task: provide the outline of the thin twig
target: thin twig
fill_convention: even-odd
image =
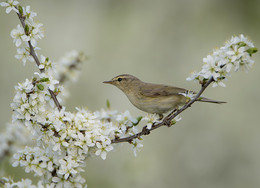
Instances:
[[[111,141],[113,143],[117,143],[126,142],[131,143],[133,139],[138,138],[139,138],[144,135],[146,135],[152,131],[158,128],[163,126],[167,126],[170,127],[171,125],[171,121],[177,116],[189,107],[195,102],[197,101],[197,100],[208,86],[214,81],[213,77],[212,77],[204,84],[203,84],[200,90],[194,98],[187,103],[181,108],[176,110],[175,108],[168,116],[166,116],[161,122],[152,125],[151,129],[148,130],[145,125],[142,130],[142,131],[134,135],[128,137],[122,138],[116,138]]]
[[[82,62],[81,61],[78,57],[77,59],[73,62],[74,63],[69,66],[68,65],[68,69],[71,70],[69,71],[74,70],[78,68],[77,65]],[[62,73],[60,77],[59,82],[60,84],[64,84],[65,81],[67,77],[68,76],[64,73]]]
[[[28,43],[30,50],[30,54],[34,59],[38,67],[41,65],[39,64],[41,64],[31,43],[31,41],[28,41]],[[53,100],[59,111],[63,108],[62,107],[57,99],[57,98],[53,91],[49,89],[48,90]],[[25,22],[25,18],[22,14],[18,12],[17,14],[19,18],[25,32],[26,35],[26,33],[25,26],[26,28]],[[46,70],[42,69],[39,69],[41,73],[42,73]]]

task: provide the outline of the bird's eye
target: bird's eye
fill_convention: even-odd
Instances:
[[[120,82],[121,80],[122,82],[122,78],[121,78],[116,79]]]

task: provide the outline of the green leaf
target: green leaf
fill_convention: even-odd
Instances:
[[[41,84],[37,84],[37,88],[42,91],[44,90],[44,86]]]
[[[143,117],[141,116],[140,116],[136,118],[137,120],[137,122],[132,124],[135,126],[138,125],[140,121],[141,121]]]
[[[41,77],[40,82],[48,82],[49,80],[49,78],[42,78]]]
[[[109,110],[110,108],[110,102],[107,98],[106,103],[106,105]]]
[[[250,56],[258,51],[258,50],[255,46],[254,48],[250,48],[246,51],[248,52]]]

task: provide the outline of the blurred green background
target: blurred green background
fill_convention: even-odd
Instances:
[[[74,49],[82,51],[89,55],[89,60],[85,63],[78,83],[70,86],[71,95],[66,104],[66,108],[73,111],[77,106],[86,106],[93,111],[105,107],[105,100],[109,99],[113,108],[121,111],[128,110],[135,116],[145,114],[132,106],[122,92],[115,87],[102,84],[102,82],[122,73],[130,73],[145,81],[168,84],[195,90],[199,89],[199,85],[185,80],[192,70],[200,70],[202,63],[202,58],[207,56],[215,47],[219,47],[233,35],[242,33],[251,38],[256,47],[260,48],[260,0],[198,0],[194,1],[168,0],[80,0],[76,1],[60,0],[29,1],[25,0],[22,5],[31,5],[31,9],[38,13],[37,20],[44,24],[45,30],[45,38],[38,44],[42,48],[41,53],[54,61],[59,59],[64,53]],[[204,95],[210,98],[228,101],[225,105],[201,104],[195,104],[181,115],[182,119],[174,128],[162,128],[145,137],[144,142],[144,147],[135,158],[129,145],[125,143],[118,147],[115,152],[111,152],[105,161],[99,158],[88,159],[85,175],[89,187],[124,188],[168,187],[191,188],[229,188],[260,187],[260,132],[259,119],[260,111],[259,86],[260,74],[259,65],[260,57],[258,52],[254,57],[255,64],[252,70],[248,73],[241,72],[235,73],[226,82],[227,88],[208,88]],[[14,95],[14,86],[19,82],[31,77],[36,69],[32,64],[23,65],[15,59],[16,49],[10,37],[10,32],[18,23],[18,17],[13,13],[7,16],[2,8],[0,14],[0,42],[1,65],[0,74],[0,101],[1,105],[0,124],[2,131],[11,117],[10,104]],[[22,169],[13,168],[5,162],[0,165],[3,173],[12,176],[17,180],[22,177],[28,177]]]

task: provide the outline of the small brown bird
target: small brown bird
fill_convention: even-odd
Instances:
[[[114,85],[123,91],[134,106],[143,111],[150,113],[154,113],[159,114],[162,118],[162,114],[167,112],[176,108],[180,105],[184,105],[187,101],[187,98],[180,93],[186,93],[191,91],[184,89],[176,87],[158,84],[148,83],[144,82],[137,78],[131,75],[127,74],[123,74],[113,78],[109,81],[105,81],[102,83],[106,83]],[[227,102],[212,100],[204,97],[200,97],[198,101],[205,102],[221,104]]]

